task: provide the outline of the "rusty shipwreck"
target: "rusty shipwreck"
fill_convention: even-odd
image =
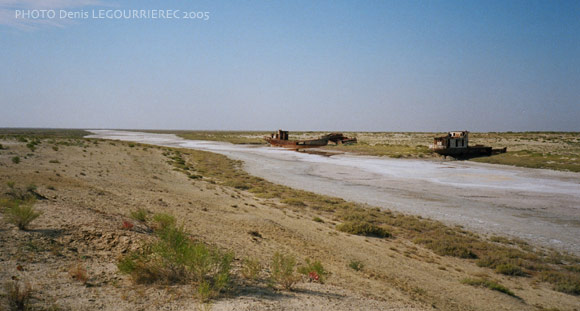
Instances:
[[[445,156],[449,156],[457,158],[465,158],[483,156],[491,156],[492,154],[503,153],[507,152],[507,148],[493,149],[492,147],[480,145],[469,146],[468,131],[451,131],[447,135],[434,138],[434,143],[428,147],[438,154]]]
[[[273,146],[281,147],[289,149],[300,150],[298,149],[315,148],[325,146],[330,142],[337,144],[350,144],[358,142],[356,138],[349,138],[345,136],[341,133],[332,133],[319,137],[321,138],[306,140],[289,140],[289,136],[288,131],[279,130],[275,133],[273,133],[269,136],[263,137],[267,142]]]

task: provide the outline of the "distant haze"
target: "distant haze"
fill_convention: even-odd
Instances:
[[[476,131],[580,131],[580,1],[194,1],[0,0],[0,127],[39,127],[240,130],[274,130],[280,128],[292,130],[392,131],[441,131],[461,129]],[[93,10],[141,10],[154,9],[209,12],[209,20],[159,19],[54,18],[45,20],[16,18],[16,10],[47,9],[89,13]]]

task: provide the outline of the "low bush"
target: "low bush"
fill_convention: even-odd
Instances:
[[[325,283],[324,282],[329,273],[326,271],[320,261],[311,262],[310,259],[306,259],[305,265],[298,268],[298,272],[308,276],[310,281],[316,281],[321,283]]]
[[[218,295],[229,285],[231,265],[234,257],[232,253],[224,253],[215,248],[193,240],[183,228],[178,228],[171,224],[156,232],[158,239],[148,244],[138,252],[133,252],[121,258],[118,264],[119,270],[123,273],[129,274],[137,284],[178,284],[193,283],[197,285],[198,293],[201,300],[206,301]]]
[[[369,236],[381,238],[391,237],[391,234],[383,228],[368,222],[354,221],[348,221],[341,224],[337,225],[336,229],[340,231],[352,234],[365,236]]]
[[[276,283],[280,285],[285,289],[291,290],[293,285],[299,280],[295,273],[296,261],[295,257],[291,255],[284,255],[276,252],[272,260],[270,268],[271,270],[271,280]]]
[[[466,278],[461,281],[461,283],[473,286],[483,287],[500,292],[506,294],[510,296],[516,297],[514,293],[504,286],[494,281],[484,279],[480,279]]]
[[[360,261],[356,260],[352,260],[351,262],[350,260],[348,267],[356,271],[360,271],[364,268],[364,264]]]
[[[19,156],[15,156],[11,158],[11,161],[15,164],[19,164],[20,162],[20,158]]]
[[[554,285],[554,289],[561,292],[574,295],[580,295],[580,275],[567,271],[546,271],[541,273],[540,278],[544,281],[548,282]]]
[[[500,274],[515,276],[524,276],[526,275],[522,269],[522,268],[516,265],[508,263],[504,263],[506,264],[500,264],[495,267],[495,271]]]
[[[22,230],[26,230],[31,222],[40,216],[41,212],[37,212],[34,206],[36,200],[30,199],[25,201],[15,200],[11,200],[3,202],[8,206],[5,212],[8,222],[12,223]]]
[[[158,213],[153,216],[153,220],[155,223],[155,229],[158,230],[162,230],[175,226],[176,220],[173,216],[168,214],[162,213]]]
[[[421,244],[430,249],[437,254],[443,256],[450,256],[468,259],[474,259],[478,257],[474,251],[474,249],[478,244],[475,238],[448,230],[432,230],[429,235],[424,234],[413,240],[414,243]]]
[[[132,218],[138,221],[144,222],[148,221],[147,220],[148,211],[146,209],[142,208],[138,208],[137,210],[131,212],[131,218]]]
[[[302,207],[307,206],[302,200],[294,198],[287,198],[280,201],[285,204],[287,204],[293,206]]]
[[[89,278],[86,268],[84,267],[82,263],[78,263],[74,265],[69,269],[69,274],[71,278],[84,284],[86,284]]]

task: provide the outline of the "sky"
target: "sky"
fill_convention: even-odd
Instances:
[[[0,127],[228,130],[375,131],[580,131],[580,1],[492,1],[338,1],[282,1],[262,0],[230,1],[0,0]],[[178,18],[110,18],[98,12],[132,12],[132,10],[173,10]],[[35,18],[37,10],[54,10],[55,17]],[[87,14],[82,18],[61,17],[61,13]],[[186,19],[185,15],[203,18]]]

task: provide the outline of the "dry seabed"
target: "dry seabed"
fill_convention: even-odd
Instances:
[[[188,141],[171,134],[160,134],[105,130],[95,130],[92,137],[113,139],[210,151],[226,155],[231,158],[244,161],[245,169],[252,174],[279,184],[372,205],[440,220],[450,224],[458,224],[481,233],[494,233],[521,238],[534,243],[580,254],[580,173],[573,173],[456,161],[450,162],[398,159],[343,155],[326,156],[282,150],[275,148],[238,145],[208,141]]]

